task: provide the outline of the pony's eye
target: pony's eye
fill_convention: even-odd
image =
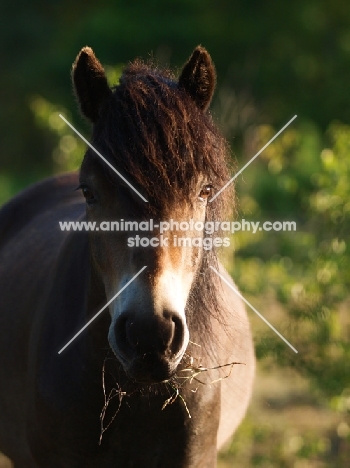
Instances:
[[[79,188],[81,188],[83,195],[85,199],[88,204],[93,203],[95,200],[95,198],[91,190],[86,186],[82,186]]]
[[[213,188],[211,184],[204,186],[200,192],[199,197],[200,200],[203,201],[205,200],[211,195],[212,189]]]

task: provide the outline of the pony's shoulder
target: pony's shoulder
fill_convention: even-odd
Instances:
[[[78,173],[73,172],[48,178],[45,179],[32,185],[18,194],[4,205],[0,210],[0,244],[4,244],[12,235],[12,233],[17,232],[24,227],[37,216],[49,210],[55,210],[60,206],[74,202],[83,201],[80,191],[75,191],[79,184],[78,177]]]

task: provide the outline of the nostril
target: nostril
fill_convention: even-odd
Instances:
[[[118,318],[116,322],[115,327],[116,334],[118,338],[124,341],[126,340],[126,328],[127,318],[122,316]]]
[[[173,314],[171,318],[172,322],[173,328],[172,340],[170,346],[171,351],[173,354],[177,354],[181,349],[183,345],[184,339],[184,332],[185,326],[183,321],[181,317],[177,315]]]
[[[134,347],[130,338],[130,328],[132,325],[132,321],[126,316],[121,315],[117,320],[114,327],[114,331],[117,344],[119,349],[124,355],[129,356],[133,353]]]

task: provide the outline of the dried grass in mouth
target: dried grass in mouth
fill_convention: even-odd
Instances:
[[[184,405],[190,419],[191,415],[185,400],[179,391],[188,383],[192,384],[194,381],[201,385],[211,385],[230,377],[234,365],[240,364],[245,365],[245,363],[237,362],[233,362],[215,366],[213,367],[205,367],[200,364],[200,358],[195,358],[185,352],[184,359],[184,363],[185,367],[177,371],[175,375],[170,380],[165,383],[167,385],[173,390],[173,394],[165,401],[162,407],[162,411],[167,406],[174,403],[178,397],[180,398]],[[229,372],[223,376],[208,382],[204,382],[198,378],[198,376],[209,371],[218,370],[229,366]],[[195,389],[191,389],[192,392],[197,392],[199,385]],[[201,346],[193,342],[189,342],[199,347]]]
[[[123,392],[118,382],[115,382],[116,387],[113,387],[109,392],[107,397],[105,379],[106,366],[106,362],[108,359],[108,355],[104,360],[102,371],[102,384],[104,396],[104,405],[100,414],[100,425],[101,429],[100,434],[99,445],[101,445],[104,432],[108,429],[115,419],[120,410],[122,402],[124,396],[126,396],[126,392]],[[117,409],[112,417],[108,423],[104,425],[105,422],[106,412],[110,402],[117,397],[119,398],[119,404]]]
[[[190,385],[194,382],[198,385],[190,391],[196,393],[201,385],[211,385],[230,377],[234,365],[245,365],[245,363],[237,362],[232,362],[211,367],[206,367],[201,364],[201,359],[185,353],[182,363],[182,368],[177,371],[169,380],[159,384],[152,384],[148,386],[148,393],[152,393],[152,389],[159,388],[159,385],[165,386],[171,394],[165,401],[160,410],[164,410],[167,406],[172,404],[179,398],[182,402],[185,408],[189,418],[192,418],[187,404],[181,392],[186,384]],[[106,363],[109,359],[115,362],[116,358],[110,358],[109,353],[103,361],[102,374],[102,385],[104,397],[104,404],[100,414],[100,434],[99,445],[101,445],[104,434],[111,425],[119,412],[124,398],[130,396],[136,392],[144,393],[145,387],[140,385],[138,389],[136,388],[129,392],[123,391],[115,376],[111,372],[110,374],[114,382],[114,386],[107,392],[106,385]],[[212,371],[217,371],[224,368],[228,368],[227,374],[205,383],[197,377],[203,374]],[[119,399],[117,408],[111,418],[106,423],[106,413],[111,401],[117,399]],[[190,343],[200,348],[201,346],[191,341]]]

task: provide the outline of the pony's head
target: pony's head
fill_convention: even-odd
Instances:
[[[82,113],[93,123],[92,144],[119,174],[90,149],[86,152],[80,173],[80,184],[86,200],[86,214],[89,221],[95,221],[102,228],[114,227],[113,231],[95,231],[90,233],[91,262],[95,276],[104,288],[108,300],[121,290],[145,265],[145,270],[127,286],[109,306],[111,321],[108,337],[110,346],[130,378],[142,382],[159,382],[169,379],[176,370],[186,350],[191,333],[208,330],[210,313],[215,313],[216,303],[210,289],[213,279],[209,265],[215,262],[215,252],[210,247],[210,240],[221,233],[207,234],[199,227],[205,223],[220,221],[232,199],[232,192],[227,191],[209,204],[209,199],[229,178],[227,144],[214,125],[208,110],[213,95],[216,79],[215,70],[208,52],[203,47],[197,47],[185,65],[177,81],[169,71],[161,71],[138,60],[126,67],[117,87],[109,87],[103,68],[90,48],[84,47],[73,65],[73,83]],[[146,231],[151,219],[154,227],[152,232]]]

